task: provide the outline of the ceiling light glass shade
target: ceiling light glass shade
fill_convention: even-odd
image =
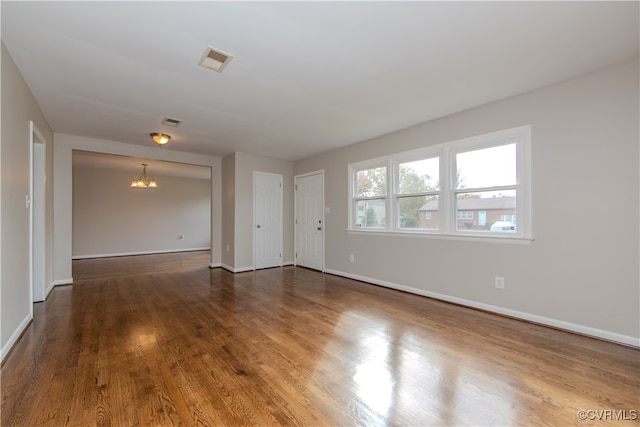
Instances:
[[[147,177],[146,168],[147,164],[143,164],[143,174],[140,176],[132,180],[130,186],[132,188],[147,188],[154,189],[158,188],[158,184],[153,177]]]
[[[170,141],[171,137],[170,135],[159,133],[150,133],[150,135],[154,142],[159,145],[164,145],[166,144]]]

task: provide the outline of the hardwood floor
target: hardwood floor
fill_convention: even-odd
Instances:
[[[70,426],[261,425],[638,425],[640,386],[640,350],[533,325],[429,299],[300,268],[289,267],[236,274],[208,267],[208,252],[74,261],[74,286],[57,287],[46,302],[35,305],[35,319],[1,369],[1,426],[66,425]],[[579,420],[579,410],[586,410],[587,421]]]

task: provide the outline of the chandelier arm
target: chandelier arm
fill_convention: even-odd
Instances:
[[[153,177],[148,177],[146,172],[146,168],[147,164],[142,164],[143,168],[143,172],[142,175],[132,180],[130,187],[133,188],[149,188],[154,189],[158,188],[157,183]]]

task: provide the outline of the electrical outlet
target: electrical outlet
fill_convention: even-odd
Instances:
[[[500,289],[505,289],[505,278],[501,276],[495,276],[495,288]]]
[[[354,254],[350,254],[349,257],[349,261],[350,263],[354,263],[355,262],[355,258]]]

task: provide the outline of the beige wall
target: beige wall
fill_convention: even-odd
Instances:
[[[152,174],[159,184],[159,189],[145,190],[129,188],[133,174],[122,171],[73,167],[73,258],[100,256],[151,253],[210,248],[211,181],[207,180]],[[184,236],[184,240],[179,239],[180,234]]]
[[[326,266],[328,271],[496,311],[640,346],[639,209],[639,109],[638,62],[624,65],[424,124],[297,162],[294,168],[295,175],[325,169],[325,202],[331,213],[326,216]],[[401,237],[347,233],[348,163],[527,124],[533,125],[532,143],[533,243],[524,245]],[[505,276],[506,290],[494,289],[495,275]],[[349,254],[355,254],[355,264],[348,263]]]
[[[1,45],[1,134],[0,163],[1,185],[0,220],[1,224],[0,275],[0,323],[1,358],[4,358],[13,343],[28,323],[32,316],[32,307],[29,271],[29,211],[26,207],[25,196],[30,193],[30,131],[29,122],[33,121],[46,141],[45,236],[45,285],[48,289],[53,281],[53,262],[52,165],[53,135],[50,127],[5,46]]]
[[[253,180],[254,172],[263,172],[283,175],[283,264],[293,264],[293,162],[243,153],[235,153],[223,159],[223,170],[225,193],[228,197],[224,209],[223,222],[227,239],[223,238],[223,253],[226,252],[226,245],[229,244],[233,255],[226,255],[227,262],[223,262],[225,267],[233,271],[243,271],[253,269]]]

